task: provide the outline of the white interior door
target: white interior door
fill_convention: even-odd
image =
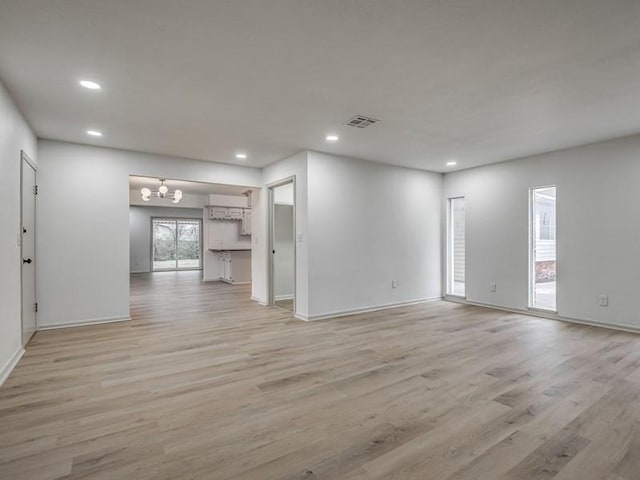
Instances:
[[[36,330],[37,301],[36,296],[36,276],[35,237],[36,199],[36,170],[23,153],[21,169],[22,174],[21,223],[22,282],[21,286],[22,296],[22,315],[23,345],[26,345]]]

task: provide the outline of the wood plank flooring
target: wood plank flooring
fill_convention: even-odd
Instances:
[[[284,309],[263,307],[249,300],[249,287],[198,282],[197,272],[168,273],[132,277],[132,322],[38,332],[19,365],[0,390],[0,478],[16,480],[91,479],[216,479],[292,480],[296,479],[581,480],[640,480],[640,336],[444,302],[437,302],[318,322],[301,322]]]
[[[290,311],[293,312],[294,308],[294,302],[293,298],[288,300],[280,300],[275,302],[276,305],[280,307]]]

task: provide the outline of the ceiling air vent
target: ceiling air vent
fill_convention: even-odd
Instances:
[[[346,122],[345,125],[358,128],[365,128],[380,122],[380,120],[365,116],[361,115],[357,115]]]

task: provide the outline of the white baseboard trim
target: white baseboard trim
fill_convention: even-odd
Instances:
[[[250,284],[253,282],[249,281],[240,282],[236,281],[231,281],[221,278],[219,280],[225,283],[233,285],[241,285]]]
[[[563,316],[557,314],[536,309],[526,309],[526,310],[514,308],[498,306],[484,303],[470,301],[460,297],[445,296],[444,300],[450,302],[487,308],[529,316],[577,324],[628,332],[640,334],[640,327],[632,325],[622,324],[614,324]]]
[[[292,300],[294,299],[294,295],[293,294],[289,294],[287,295],[280,295],[275,297],[275,300],[278,301]]]
[[[0,371],[0,387],[4,383],[18,363],[26,351],[23,347],[19,347],[9,359],[2,367]]]
[[[76,327],[110,323],[122,322],[131,320],[131,316],[125,316],[123,317],[107,317],[81,321],[64,323],[58,324],[52,324],[46,325],[39,324],[37,330],[40,331],[51,330],[55,329]]]
[[[263,306],[267,306],[266,302],[259,298],[255,296],[251,296],[250,299],[258,303]]]
[[[317,315],[312,315],[310,316],[296,313],[294,317],[306,321],[310,321],[323,320],[372,312],[383,310],[396,308],[437,301],[442,300],[441,296],[421,299],[403,302],[388,304],[341,311]]]

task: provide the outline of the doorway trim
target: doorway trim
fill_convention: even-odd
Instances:
[[[32,170],[33,168],[37,186],[37,175],[38,171],[37,166],[24,150],[20,150],[20,225],[19,229],[20,241],[20,309],[21,331],[21,343],[24,349],[32,337],[25,340],[24,335],[24,307],[23,268],[22,263],[23,255],[23,230],[24,212],[23,197],[24,193],[23,185],[25,162]],[[36,190],[34,202],[34,227],[33,231],[34,243],[34,251],[33,255],[34,265],[34,294],[37,302],[37,217],[37,190]],[[35,322],[35,334],[38,330],[38,317],[36,309]]]
[[[296,194],[296,176],[293,175],[266,185],[268,193],[268,213],[267,217],[268,245],[268,271],[267,294],[267,306],[276,306],[275,299],[274,256],[275,230],[274,232],[275,204],[274,189],[281,186],[289,184],[293,184],[293,231],[294,237],[293,241],[294,245],[294,265],[293,294],[294,298],[293,307],[293,315],[295,316],[297,312],[297,271],[298,267],[297,256],[297,237],[296,214],[297,207]]]

